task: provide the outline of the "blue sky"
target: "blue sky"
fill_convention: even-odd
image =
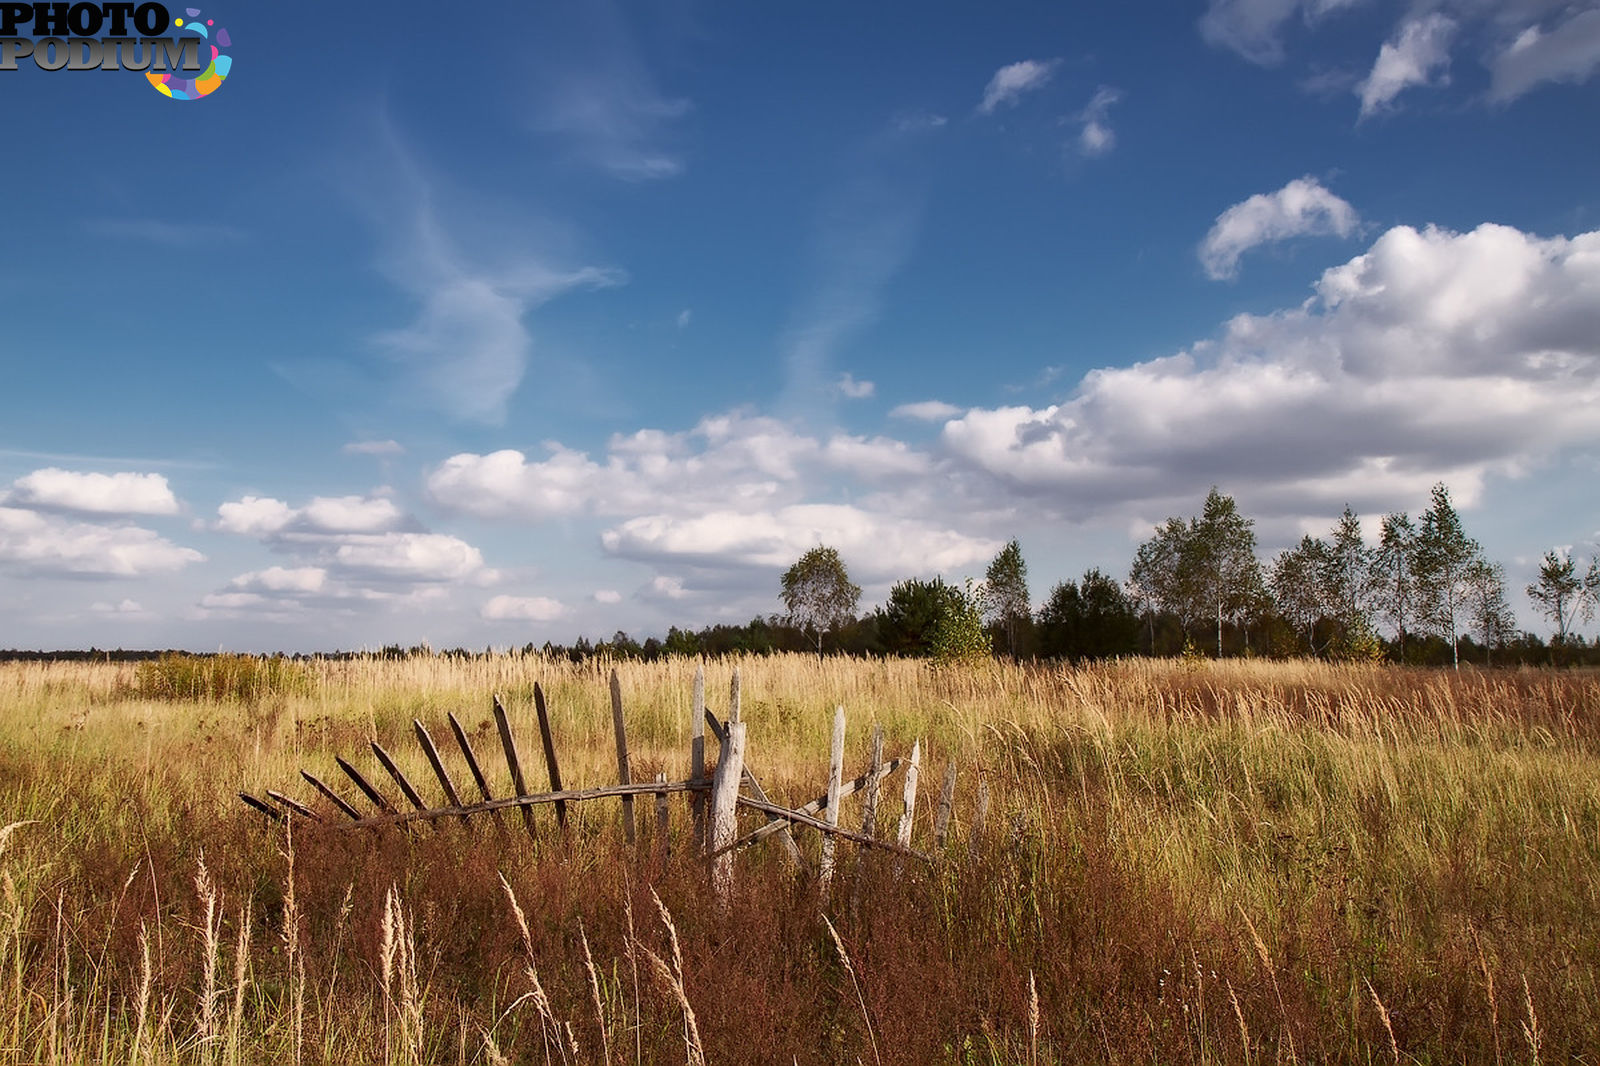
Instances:
[[[499,646],[738,620],[778,610],[778,575],[810,545],[836,545],[871,604],[910,575],[978,576],[1006,538],[1021,539],[1036,599],[1093,564],[1120,575],[1154,522],[1195,511],[1213,483],[1255,516],[1263,556],[1329,525],[1347,502],[1365,516],[1424,509],[1433,482],[1448,483],[1473,533],[1521,589],[1549,547],[1595,553],[1600,514],[1600,3],[1541,0],[1217,0],[1189,5],[698,4],[389,4],[380,23],[353,5],[235,3],[202,10],[231,33],[232,75],[205,100],[173,102],[127,71],[0,71],[12,138],[0,190],[9,209],[0,278],[0,646],[306,650],[404,644]],[[1524,628],[1550,628],[1519,601]]]

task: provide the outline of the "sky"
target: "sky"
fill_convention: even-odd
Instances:
[[[836,546],[870,609],[907,576],[979,577],[1006,539],[1020,539],[1035,600],[1094,565],[1120,577],[1156,522],[1196,512],[1213,484],[1253,517],[1263,560],[1354,507],[1372,532],[1384,512],[1420,513],[1441,481],[1489,556],[1505,565],[1521,628],[1550,632],[1521,594],[1547,549],[1596,554],[1600,504],[1600,4],[1591,0],[1228,0],[1078,4],[567,2],[366,5],[232,2],[199,11],[229,33],[232,71],[210,96],[174,101],[128,70],[0,70],[10,143],[0,175],[6,247],[0,265],[0,647],[311,651],[401,645],[501,647],[746,620],[780,611],[779,575],[810,546]]]

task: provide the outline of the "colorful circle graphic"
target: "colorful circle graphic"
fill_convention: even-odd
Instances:
[[[227,28],[215,28],[213,20],[199,21],[200,9],[187,8],[187,18],[173,19],[173,25],[201,38],[201,48],[210,46],[211,60],[206,69],[193,79],[184,79],[179,72],[146,72],[145,77],[156,90],[173,99],[187,101],[199,99],[216,91],[231,72],[232,58],[221,51],[232,46]]]

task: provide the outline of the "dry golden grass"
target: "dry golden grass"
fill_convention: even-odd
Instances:
[[[533,788],[543,784],[531,690],[545,688],[567,787],[610,783],[616,776],[607,680],[613,664],[516,656],[227,664],[223,667],[13,663],[0,670],[0,901],[0,1062],[600,1061],[973,1062],[1558,1061],[1600,1048],[1600,676],[1570,672],[1449,672],[1317,663],[1128,661],[1081,668],[1005,664],[937,672],[918,662],[780,657],[706,663],[710,707],[725,717],[731,673],[739,668],[751,766],[777,800],[798,805],[823,791],[834,705],[848,709],[847,766],[864,766],[872,723],[882,724],[891,757],[921,741],[925,789],[953,758],[962,772],[950,858],[928,871],[868,863],[840,884],[868,886],[861,906],[817,909],[815,886],[789,874],[774,849],[741,858],[741,895],[727,914],[703,904],[704,870],[689,858],[687,805],[674,805],[677,859],[663,867],[646,840],[634,855],[619,846],[615,805],[582,804],[563,845],[544,810],[537,844],[509,817],[504,828],[351,835],[264,828],[234,796],[271,787],[311,800],[296,778],[302,766],[334,782],[336,754],[381,777],[366,745],[378,739],[416,783],[434,781],[410,731],[415,717],[447,744],[446,711],[471,732],[497,795],[511,788],[490,717],[490,694],[504,696]],[[687,775],[694,661],[619,664],[636,778]],[[665,943],[631,924],[654,891],[668,923]],[[980,772],[993,799],[984,839],[970,839]],[[936,804],[925,794],[913,813],[913,841],[928,847]],[[898,789],[884,794],[882,825],[899,817]]]

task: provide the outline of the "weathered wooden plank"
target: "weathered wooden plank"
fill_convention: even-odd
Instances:
[[[987,778],[980,773],[974,813],[969,840],[969,856],[977,856],[985,830],[990,804],[990,794]]]
[[[359,810],[340,796],[316,776],[305,770],[300,770],[301,776],[331,802],[351,819],[358,821],[364,817]]]
[[[485,777],[466,732],[452,712],[446,714],[459,748],[479,789],[484,801],[491,801],[493,797]]]
[[[738,805],[816,829],[826,834],[829,839],[837,837],[860,844],[881,849],[931,862],[931,857],[921,852],[835,826],[809,815],[774,804],[762,802],[741,794],[738,798]],[[729,850],[739,845],[731,844]]]
[[[506,797],[460,807],[443,807],[420,811],[395,812],[361,818],[353,823],[341,823],[340,828],[372,827],[485,813],[495,813],[512,808],[531,807],[563,801],[580,802],[598,799],[651,794],[662,791],[670,793],[694,791],[698,786],[691,782],[644,782],[579,789],[567,789],[558,793],[545,793],[519,797]]]
[[[335,762],[340,768],[367,797],[370,801],[382,811],[388,813],[394,813],[395,809],[353,766],[341,757],[335,756]]]
[[[668,792],[658,791],[654,793],[655,799],[656,824],[655,831],[656,838],[655,846],[660,861],[664,867],[670,858],[670,814],[668,804]],[[665,772],[659,772],[655,778],[657,784],[666,784]]]
[[[807,864],[799,849],[787,822],[780,820],[772,824],[772,832],[781,833],[784,839],[785,852],[793,863],[803,870],[807,868]],[[742,782],[748,786],[755,797],[764,802],[772,802],[747,764],[742,770]],[[713,712],[705,711],[705,720],[719,741],[725,744],[727,736],[727,727],[717,719]]]
[[[903,808],[896,836],[897,843],[902,847],[909,847],[911,841],[919,776],[921,754],[919,738],[914,744],[907,768],[903,794]]]
[[[713,782],[711,801],[711,833],[713,860],[712,881],[718,896],[725,899],[733,885],[733,858],[731,846],[737,835],[737,807],[739,799],[739,786],[742,778],[746,733],[746,724],[740,721],[729,721],[726,731],[727,738],[721,747]]]
[[[493,710],[503,749],[511,775],[515,791],[518,796],[526,796],[528,792],[520,762],[514,737],[511,730],[507,714],[498,696],[496,694],[493,698]],[[535,833],[534,823],[531,807],[520,807],[526,828],[531,836]]]
[[[831,830],[838,827],[842,782],[845,730],[845,716],[843,708],[840,704],[836,709],[832,733],[829,779],[827,788],[825,814],[826,824]],[[820,890],[825,898],[833,876],[835,857],[834,835],[830,833],[823,836],[819,882]]]
[[[785,820],[775,818],[764,825],[743,837],[736,843],[736,847],[741,847],[761,841],[775,833],[782,831],[788,824]],[[867,787],[868,776],[864,774],[850,781],[843,782],[840,789],[839,798],[844,799]],[[816,815],[827,810],[829,797],[825,794],[796,809],[801,814]],[[880,770],[880,777],[888,777],[904,763],[902,759],[891,759]]]
[[[427,805],[387,752],[377,741],[371,741],[371,747],[379,762],[394,780],[404,796],[418,809],[428,809]]]
[[[881,777],[879,772],[883,763],[883,731],[881,723],[875,723],[872,734],[867,788],[864,803],[862,830],[863,835],[876,838]]]
[[[238,792],[239,798],[250,807],[263,814],[273,821],[281,821],[285,818],[282,813],[263,801],[246,792]]]
[[[413,724],[416,737],[438,780],[450,806],[461,807],[462,801],[427,729],[419,720],[414,719]]]
[[[534,696],[536,712],[549,779],[551,791],[556,792],[562,791],[563,787],[544,695],[541,685],[536,682],[534,688]],[[555,815],[559,827],[564,829],[566,825],[566,803],[562,801],[555,804]]]
[[[620,682],[617,671],[613,668],[610,678],[610,692],[620,784],[626,785],[631,783],[631,778]],[[626,842],[632,846],[636,840],[636,827],[631,794],[623,797],[623,821]]]
[[[314,811],[293,798],[268,788],[266,796],[299,816],[321,823],[322,819]]]
[[[704,665],[697,666],[694,680],[691,717],[690,781],[699,782],[705,779],[705,719],[706,713],[704,689],[705,682]],[[695,791],[690,798],[696,847],[703,850],[707,844],[706,792]]]
[[[735,667],[732,673],[730,684],[729,722],[736,722],[741,720],[741,676],[739,667]]]
[[[957,773],[956,761],[953,755],[947,762],[943,783],[936,813],[934,831],[934,847],[936,851],[941,851],[945,848],[947,833],[952,812]]]

